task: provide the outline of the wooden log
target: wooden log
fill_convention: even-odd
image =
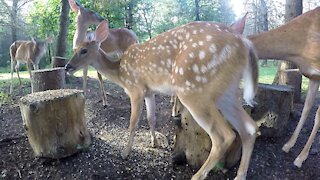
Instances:
[[[198,125],[189,112],[180,102],[177,98],[176,108],[179,113],[182,117],[175,117],[175,141],[174,150],[172,158],[174,164],[183,164],[187,163],[193,167],[198,168],[204,163],[208,156],[210,152],[211,148],[211,141],[209,135]],[[237,164],[240,159],[241,153],[241,141],[238,133],[235,140],[231,146],[227,151],[224,157],[222,157],[219,164],[225,168],[230,168]]]
[[[293,109],[293,103],[294,93],[293,88],[289,86],[277,85],[262,84],[258,84],[258,91],[255,100],[257,103],[253,109],[252,108],[251,116],[257,123],[259,127],[262,136],[271,137],[279,137],[283,135],[286,131],[290,115]]]
[[[258,103],[254,108],[244,105],[244,108],[251,117],[255,120],[260,128],[261,135],[266,136],[278,137],[284,133],[287,125],[290,113],[293,107],[293,89],[287,86],[260,84],[259,83],[257,95],[255,99]],[[178,100],[176,110],[181,114],[181,118],[176,118],[176,123],[175,127],[176,131],[175,142],[173,156],[173,163],[178,164],[187,163],[196,168],[201,166],[208,157],[211,147],[211,140],[207,134],[194,120],[191,115]],[[224,168],[230,168],[237,164],[240,159],[241,153],[241,141],[237,133],[237,137],[230,148],[229,148],[224,157],[221,157],[221,164],[224,164]]]
[[[53,56],[52,59],[52,68],[61,67],[65,67],[66,64],[68,60],[68,58],[57,56]]]
[[[83,91],[70,89],[61,89],[59,90],[51,90],[29,94],[21,98],[19,104],[23,122],[26,129],[29,142],[36,156],[38,157],[61,158],[69,156],[90,145],[91,141],[90,135],[86,125],[85,114],[84,116],[85,100]]]
[[[32,71],[32,75],[31,84],[33,94],[35,92],[36,92],[48,90],[62,89],[65,88],[65,72],[64,68],[63,68],[59,67],[61,68],[45,69]]]

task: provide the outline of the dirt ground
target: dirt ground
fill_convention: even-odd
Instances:
[[[161,147],[156,149],[151,147],[149,128],[144,110],[143,117],[140,121],[132,152],[128,160],[123,160],[120,154],[128,139],[128,133],[127,128],[129,124],[130,108],[129,98],[121,88],[109,82],[105,82],[108,96],[108,106],[104,108],[98,95],[98,82],[94,79],[89,79],[89,89],[86,101],[86,112],[87,124],[93,140],[92,145],[87,149],[68,158],[57,160],[53,160],[41,158],[35,158],[25,133],[18,104],[18,99],[30,91],[29,84],[24,84],[21,89],[16,88],[13,100],[9,103],[0,104],[0,179],[113,179],[190,179],[196,170],[187,165],[172,165],[171,155],[173,147],[174,123],[170,116],[171,110],[170,97],[158,95],[156,96],[157,108],[157,136],[161,143]],[[311,131],[316,109],[320,102],[318,99],[317,104],[312,109],[307,126],[304,127],[296,145],[289,154],[280,150],[293,131],[299,118],[291,118],[286,135],[280,138],[257,138],[248,173],[247,179],[277,179],[285,180],[320,179],[320,152],[320,140],[318,135],[311,149],[309,157],[300,169],[293,165],[293,161],[302,149]],[[225,173],[218,171],[210,173],[207,179],[233,179],[236,175],[237,166]],[[68,84],[69,88],[81,88],[82,84],[81,79],[77,78]],[[303,104],[295,104],[295,111],[301,112]],[[8,86],[0,90],[8,92],[10,83],[6,83]]]

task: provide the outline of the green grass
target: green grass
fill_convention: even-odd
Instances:
[[[273,81],[278,68],[278,66],[276,65],[272,65],[274,64],[270,62],[267,67],[264,67],[260,66],[259,69],[259,82],[262,83],[268,84],[272,84]],[[305,93],[306,92],[308,88],[308,84],[309,80],[305,77],[303,75],[302,79],[302,83],[301,88],[303,93]]]

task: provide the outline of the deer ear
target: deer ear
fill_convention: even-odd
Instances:
[[[79,9],[79,7],[76,3],[75,0],[69,0],[69,3],[70,7],[72,10],[73,11],[76,13],[78,13]]]
[[[103,42],[108,36],[109,32],[109,29],[107,21],[103,20],[98,26],[95,32],[95,40],[99,43]]]
[[[33,43],[34,44],[36,44],[37,43],[35,39],[32,37],[31,40]]]
[[[230,27],[234,30],[240,34],[244,34],[243,33],[245,25],[246,19],[248,12],[242,17],[242,18],[232,24]]]

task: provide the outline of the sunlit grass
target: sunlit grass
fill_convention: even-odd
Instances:
[[[260,66],[259,69],[259,82],[262,83],[268,84],[272,84],[276,73],[278,68],[278,66],[271,63],[269,63],[269,66],[265,67]],[[308,84],[309,80],[307,78],[303,77],[302,80],[302,84],[301,86],[302,92],[306,92],[308,88]]]

